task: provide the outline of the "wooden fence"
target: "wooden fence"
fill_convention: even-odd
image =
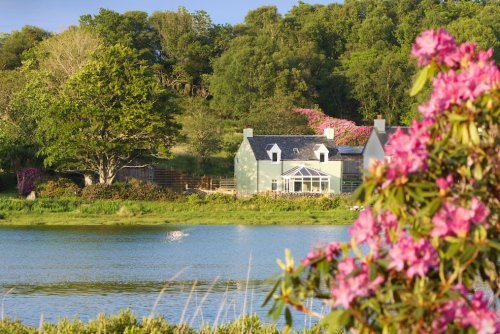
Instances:
[[[136,178],[145,181],[154,183],[160,186],[169,188],[175,191],[184,191],[190,189],[199,189],[211,191],[218,190],[232,191],[236,189],[235,184],[235,179],[232,177],[222,177],[198,176],[183,172],[181,172],[166,168],[140,167],[126,167],[119,172],[116,179],[118,181],[123,181],[130,178]]]

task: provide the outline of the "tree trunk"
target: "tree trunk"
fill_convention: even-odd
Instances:
[[[99,172],[98,170],[99,178],[99,183],[101,184],[105,184],[109,185],[113,183],[114,180],[119,169],[119,167],[117,163],[116,163],[114,159],[108,159],[107,157],[103,157],[105,158],[102,158],[99,164]]]
[[[93,176],[93,175],[89,173],[85,173],[83,174],[84,178],[84,185],[87,186],[92,185],[94,183]]]

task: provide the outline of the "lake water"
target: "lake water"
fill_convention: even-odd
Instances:
[[[18,318],[27,324],[38,325],[42,314],[45,320],[54,321],[62,317],[72,317],[77,314],[84,322],[101,312],[116,313],[121,309],[130,308],[139,318],[151,314],[156,300],[160,296],[155,312],[172,322],[184,321],[197,328],[202,322],[213,322],[217,317],[219,322],[230,321],[244,312],[257,313],[266,323],[271,321],[265,317],[267,310],[259,307],[270,288],[268,279],[280,272],[275,259],[284,257],[284,248],[290,248],[297,261],[304,256],[315,242],[338,241],[348,241],[347,226],[239,226],[188,225],[183,226],[81,226],[47,227],[0,227],[0,315]],[[307,326],[310,319],[297,315],[293,321],[299,326]],[[316,310],[321,311],[321,305],[312,305]]]

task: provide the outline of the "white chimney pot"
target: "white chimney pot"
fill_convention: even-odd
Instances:
[[[249,138],[253,137],[253,128],[244,128],[243,133],[243,137],[245,138]]]
[[[332,140],[333,142],[334,138],[334,129],[332,128],[325,128],[324,131],[324,135],[328,140]]]

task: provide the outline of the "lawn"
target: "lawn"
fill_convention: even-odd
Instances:
[[[88,201],[77,198],[53,199],[38,199],[34,201],[29,201],[8,196],[1,196],[0,201],[0,225],[116,225],[123,224],[147,225],[170,224],[239,224],[254,225],[349,224],[354,221],[358,213],[350,210],[343,206],[322,209],[311,205],[307,202],[293,201],[289,203],[282,201],[267,201],[263,203],[239,200],[227,203],[195,201],[174,202],[164,201],[101,200]]]

